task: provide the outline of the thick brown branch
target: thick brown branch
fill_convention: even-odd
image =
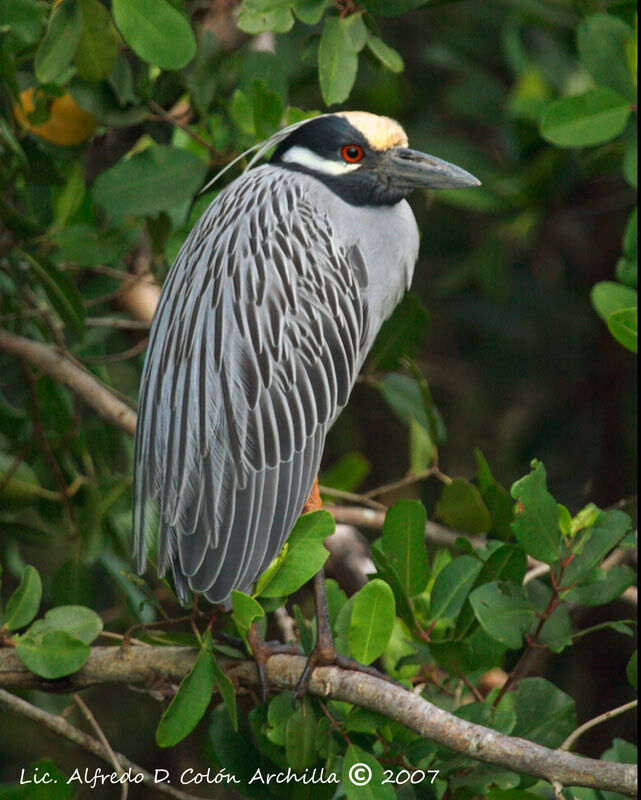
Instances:
[[[0,329],[0,349],[10,354],[23,359],[51,377],[67,386],[83,400],[94,408],[108,421],[133,436],[135,429],[136,413],[114,395],[86,370],[48,345]]]
[[[411,691],[371,676],[334,667],[324,667],[315,669],[310,682],[310,692],[317,696],[345,701],[382,714],[424,737],[474,759],[568,786],[583,786],[619,792],[630,797],[637,797],[637,766],[587,759],[567,752],[549,749],[526,740],[501,734],[496,731],[462,720],[435,706]],[[13,650],[0,650],[0,685],[16,688],[32,688],[46,691],[71,692],[94,684],[119,683],[156,688],[168,683],[176,683],[191,669],[196,653],[193,649],[176,647],[94,647],[87,663],[78,673],[56,681],[46,681],[26,670]],[[305,663],[303,656],[275,655],[267,662],[267,676],[272,687],[283,690],[294,689]],[[220,663],[242,685],[257,685],[257,674],[252,661],[237,661],[220,656]]]

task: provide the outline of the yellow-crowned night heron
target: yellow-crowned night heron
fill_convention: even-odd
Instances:
[[[346,404],[360,368],[383,321],[390,315],[411,282],[419,245],[417,224],[405,198],[416,188],[453,188],[479,185],[466,171],[436,158],[407,148],[407,137],[400,125],[391,119],[362,112],[326,114],[288,127],[254,149],[250,167],[271,147],[276,147],[269,163],[250,169],[222,190],[197,223],[182,248],[165,283],[153,324],[143,372],[135,442],[134,531],[139,570],[144,570],[146,549],[155,549],[160,574],[170,568],[180,600],[186,603],[189,589],[216,603],[228,603],[232,589],[247,590],[280,551],[315,484],[327,431]],[[318,651],[308,665],[328,660],[332,647],[319,633]],[[323,604],[324,580],[315,581],[317,603]]]

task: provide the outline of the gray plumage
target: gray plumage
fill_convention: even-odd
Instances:
[[[327,431],[347,402],[359,370],[377,332],[410,284],[419,244],[416,222],[406,201],[374,206],[350,204],[312,175],[270,164],[248,171],[220,192],[192,230],[167,278],[153,322],[142,378],[134,461],[134,537],[139,570],[144,570],[147,551],[156,551],[158,572],[171,569],[180,599],[185,603],[189,588],[215,602],[227,602],[233,589],[247,590],[278,553],[302,509],[317,475]]]

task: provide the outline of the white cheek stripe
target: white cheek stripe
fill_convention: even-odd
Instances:
[[[328,175],[342,175],[354,171],[360,167],[360,163],[353,163],[341,162],[323,158],[309,149],[301,146],[294,145],[287,150],[281,157],[283,161],[290,163],[294,163],[316,172]]]

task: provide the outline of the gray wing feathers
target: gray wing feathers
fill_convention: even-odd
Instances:
[[[143,375],[135,443],[134,530],[139,568],[144,569],[145,554],[155,533],[159,572],[171,567],[183,597],[186,583],[213,601],[225,601],[234,587],[247,589],[278,553],[308,495],[319,467],[326,431],[348,399],[361,359],[361,346],[368,325],[363,293],[368,274],[359,248],[344,248],[335,242],[329,223],[313,211],[287,172],[267,166],[246,175],[218,196],[189,236],[167,280],[153,324]]]

